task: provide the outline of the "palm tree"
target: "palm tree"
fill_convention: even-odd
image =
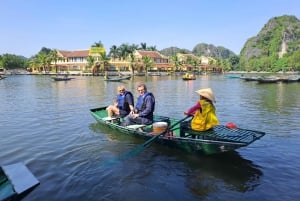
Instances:
[[[171,55],[171,61],[173,64],[176,71],[178,70],[181,71],[182,69],[182,63],[179,59],[177,55],[173,55],[172,57]]]
[[[152,66],[153,61],[152,60],[149,56],[145,56],[144,58],[143,56],[143,61],[146,72],[146,75],[148,75],[148,68],[149,70]]]
[[[57,61],[62,58],[58,55],[58,53],[56,49],[52,49],[54,50],[50,50],[52,51],[49,53],[51,61],[54,61],[55,71],[57,74],[58,72]]]
[[[48,60],[46,53],[41,51],[37,56],[36,54],[35,61],[34,61],[36,65],[37,63],[37,65],[42,67],[42,70],[45,74],[46,72],[46,67],[48,63],[47,59]]]
[[[122,60],[125,60],[127,58],[130,51],[129,52],[130,49],[128,44],[124,44],[124,43],[119,47],[119,51],[120,55],[119,55]]]
[[[146,43],[142,43],[144,42],[140,43],[141,47],[140,49],[143,50],[147,50],[147,46]]]
[[[101,52],[100,55],[99,59],[101,60],[99,61],[97,61],[96,64],[96,71],[97,73],[100,66],[100,71],[102,71],[103,72],[104,70],[107,75],[107,69],[106,67],[108,66],[110,58],[109,60],[109,57],[107,57],[105,52]]]
[[[134,75],[135,65],[136,65],[135,60],[135,55],[132,53],[130,53],[129,57],[130,55],[130,65],[132,73],[132,75]]]
[[[109,55],[113,60],[113,61],[117,58],[118,58],[119,55],[117,46],[115,45],[113,45],[110,49]]]
[[[87,58],[87,65],[88,69],[93,69],[95,64],[95,58],[89,55]]]
[[[96,42],[91,46],[94,47],[103,47],[103,45],[101,41],[97,42]]]
[[[156,46],[151,46],[147,48],[149,51],[157,51]]]

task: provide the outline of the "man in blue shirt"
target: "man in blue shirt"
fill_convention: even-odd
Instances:
[[[118,89],[118,94],[115,101],[114,100],[114,104],[107,107],[106,109],[109,117],[113,116],[124,117],[134,110],[134,101],[133,96],[131,92],[126,90],[124,86],[119,86]]]
[[[155,98],[152,93],[147,91],[147,87],[144,83],[140,83],[137,85],[137,89],[139,93],[139,95],[137,99],[137,103],[134,109],[134,111],[131,111],[125,118],[123,124],[125,126],[136,124],[143,124],[148,125],[153,123],[153,115],[155,107]]]

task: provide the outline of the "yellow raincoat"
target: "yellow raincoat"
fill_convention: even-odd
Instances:
[[[202,109],[202,113],[199,108],[195,113],[195,114],[191,122],[191,128],[194,130],[201,131],[205,131],[210,129],[215,126],[219,124],[219,121],[217,117],[215,112],[215,108],[213,104],[212,104],[208,101],[204,99],[202,99],[199,101]]]

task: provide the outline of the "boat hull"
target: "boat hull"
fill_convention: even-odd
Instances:
[[[164,135],[159,136],[156,141],[159,144],[166,145],[174,148],[183,150],[191,153],[208,154],[213,154],[236,150],[241,147],[247,146],[249,144],[262,137],[265,133],[258,131],[254,131],[242,129],[232,130],[234,129],[229,129],[224,126],[220,125],[209,131],[205,132],[189,131],[185,137],[180,137],[180,125],[176,125],[171,129],[165,132]],[[96,120],[100,124],[105,127],[118,132],[126,134],[131,135],[137,136],[146,139],[150,139],[156,134],[153,131],[153,126],[151,125],[144,126],[143,128],[139,128],[125,127],[120,125],[120,119],[112,119],[111,121],[107,121],[107,115],[105,110],[106,106],[101,108],[90,109],[92,115]],[[155,122],[166,122],[171,126],[176,124],[180,120],[162,116],[155,116]],[[236,138],[244,138],[244,140],[233,140]],[[229,134],[226,136],[222,134],[222,133]]]
[[[130,76],[121,76],[123,77],[111,78],[106,78],[103,80],[108,81],[115,82],[119,82],[123,80],[128,80],[132,77]]]
[[[20,200],[30,193],[38,184],[39,186],[39,182],[25,165],[21,163],[16,163],[10,165],[0,166],[0,201],[5,201]]]
[[[57,77],[53,77],[51,78],[55,81],[68,81],[73,79],[75,78],[71,78]]]

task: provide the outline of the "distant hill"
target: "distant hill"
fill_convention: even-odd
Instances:
[[[194,47],[192,51],[185,49],[177,48],[179,47],[174,47],[166,48],[160,51],[163,55],[170,56],[179,53],[192,53],[197,56],[207,56],[215,58],[226,59],[230,58],[231,56],[235,56],[234,52],[221,46],[219,46],[217,47],[211,44],[201,43],[199,43]]]
[[[163,49],[159,52],[162,54],[168,56],[176,55],[178,53],[191,53],[191,51],[186,49],[182,49],[177,47],[171,47]]]
[[[257,35],[248,39],[245,44],[241,51],[240,56],[240,66],[246,70],[254,70],[261,71],[259,70],[270,71],[289,70],[297,68],[296,61],[298,52],[300,49],[300,22],[295,16],[283,15],[285,16],[275,17],[268,21]]]
[[[236,54],[232,51],[226,48],[221,46],[217,46],[217,47],[211,44],[201,43],[199,44],[198,44],[193,48],[192,53],[196,55],[197,56],[207,56],[215,58],[226,59],[230,58],[231,56],[235,56]]]

